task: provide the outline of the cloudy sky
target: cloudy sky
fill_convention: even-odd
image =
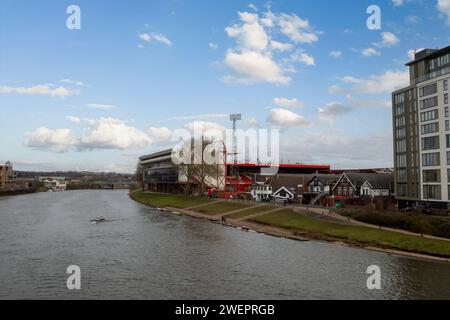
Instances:
[[[330,1],[326,0],[278,1],[190,1],[184,0],[154,1],[52,0],[44,1],[0,0],[0,162],[11,160],[19,170],[58,170],[133,171],[138,156],[169,146],[173,129],[191,128],[194,122],[202,122],[205,127],[229,127],[228,113],[243,113],[242,128],[282,128],[281,157],[284,161],[329,164],[336,168],[392,167],[390,92],[408,83],[408,72],[404,65],[416,49],[450,46],[450,0]],[[381,9],[381,30],[369,30],[366,25],[367,7],[376,3]],[[81,30],[68,30],[66,8],[73,3],[81,8]]]

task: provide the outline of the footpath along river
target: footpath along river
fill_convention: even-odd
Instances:
[[[0,299],[270,299],[450,299],[450,264],[406,258],[344,246],[313,241],[301,242],[250,232],[246,232],[190,217],[165,214],[135,202],[128,197],[127,191],[73,191],[56,193],[43,193],[13,197],[0,198]],[[372,265],[379,265],[382,275],[382,290],[368,290],[366,268]],[[78,265],[81,269],[81,290],[69,291],[66,285],[68,265]],[[92,225],[90,219],[105,215],[107,222]]]

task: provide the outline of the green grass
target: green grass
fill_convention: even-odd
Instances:
[[[232,214],[227,216],[227,218],[234,219],[240,219],[245,218],[252,215],[264,212],[264,211],[268,211],[274,208],[275,207],[267,206],[259,206],[261,207],[251,208],[250,208],[246,210]]]
[[[193,209],[195,211],[199,213],[210,215],[227,214],[225,213],[245,208],[249,205],[240,203],[226,201],[222,201],[216,203],[197,208]]]
[[[180,195],[171,194],[149,193],[142,192],[141,190],[136,190],[131,192],[130,191],[130,196],[135,200],[141,203],[152,206],[157,207],[162,207],[187,208],[207,203],[211,201],[210,199],[201,197],[196,197]]]
[[[298,230],[302,230],[314,235],[323,236],[346,240],[368,246],[387,247],[389,248],[444,257],[450,257],[450,242],[438,240],[422,238],[417,236],[407,235],[383,230],[379,230],[360,226],[354,226],[344,225],[327,222],[304,216],[289,209],[278,212],[260,216],[253,219],[254,221],[280,227]]]
[[[427,216],[417,212],[407,213],[401,213],[397,211],[369,211],[362,209],[352,209],[345,208],[336,211],[337,213],[354,219],[363,222],[375,225],[380,225],[386,227],[407,230],[416,233],[421,233],[441,237],[450,238],[450,218],[442,216]]]

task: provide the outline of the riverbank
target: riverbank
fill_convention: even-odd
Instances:
[[[412,235],[354,225],[336,221],[328,221],[312,216],[298,208],[288,207],[280,207],[269,205],[259,206],[252,204],[191,197],[180,195],[145,193],[141,191],[132,191],[129,197],[143,204],[177,213],[222,223],[222,218],[225,218],[225,224],[235,227],[241,227],[245,226],[252,230],[266,234],[298,240],[317,240],[337,243],[399,255],[423,259],[430,259],[450,263],[450,242],[439,240],[424,238]]]
[[[0,193],[0,197],[18,196],[21,195],[32,194],[38,192],[35,190],[21,190],[19,191],[1,191]]]

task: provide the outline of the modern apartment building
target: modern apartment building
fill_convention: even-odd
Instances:
[[[415,54],[415,59],[407,64],[410,70],[410,86],[392,93],[393,113],[395,182],[395,192],[400,207],[411,206],[425,204],[438,208],[450,208],[450,136],[449,91],[448,87],[450,80],[450,46],[439,50],[426,49]]]

